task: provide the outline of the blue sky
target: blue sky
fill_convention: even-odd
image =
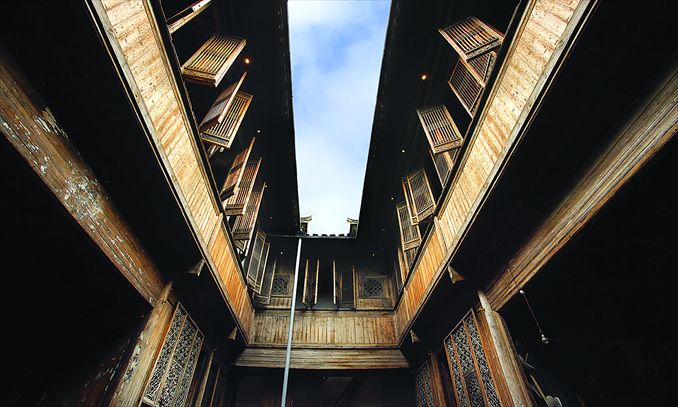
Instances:
[[[301,216],[314,216],[309,226],[309,233],[348,233],[347,217],[358,218],[368,150],[390,5],[390,1],[289,1],[288,6],[297,163]]]

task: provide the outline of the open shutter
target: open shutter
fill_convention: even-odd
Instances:
[[[238,91],[246,75],[245,71],[239,81],[233,84],[224,90],[215,101],[201,123],[199,128],[201,133],[222,122],[226,115],[228,109],[235,98]]]
[[[470,16],[465,19],[445,27],[438,29],[441,34],[457,52],[464,61],[471,59],[487,52],[501,45],[503,38],[503,34],[473,16]]]
[[[251,238],[256,221],[261,201],[266,184],[264,183],[259,183],[254,185],[251,195],[243,215],[237,216],[233,228],[233,237],[236,242],[236,246],[243,252],[247,243]]]
[[[266,235],[262,230],[258,230],[254,242],[250,255],[247,276],[247,283],[257,293],[261,291],[256,289],[260,264],[265,261],[264,252],[267,254],[266,243]]]
[[[305,278],[305,282],[303,296],[303,303],[308,309],[313,308],[317,301],[318,273],[319,275],[319,259],[316,263],[315,271],[311,270],[314,268],[309,269],[309,259],[306,262]]]
[[[270,303],[274,275],[277,263],[277,258],[272,263],[268,261],[265,267],[264,277],[262,282],[261,291],[258,293],[254,293],[253,297],[253,301],[255,305],[266,305]]]
[[[204,336],[186,312],[181,304],[177,304],[169,329],[166,334],[159,354],[154,366],[152,374],[143,395],[144,403],[155,406],[183,406],[187,397]]]
[[[334,297],[334,304],[336,308],[340,308],[342,296],[341,298],[342,293],[341,288],[341,278],[342,276],[341,271],[337,270],[336,261],[333,261],[333,268],[334,290],[333,289]]]
[[[439,177],[442,186],[445,187],[449,179],[452,170],[456,161],[459,150],[460,149],[456,149],[451,151],[447,151],[442,153],[435,154],[431,151],[429,151],[432,159],[435,165],[436,171]]]
[[[473,74],[473,70],[462,59],[458,59],[457,63],[448,83],[461,102],[466,111],[472,118],[475,114],[485,85]]]
[[[185,81],[200,84],[217,87],[219,83],[246,44],[246,40],[238,37],[223,36],[214,34],[182,67],[182,72]]]
[[[410,173],[405,177],[402,178],[402,183],[407,205],[409,209],[412,219],[412,224],[417,224],[432,215],[435,210],[435,201],[424,169],[420,168]]]
[[[421,238],[419,230],[417,226],[411,224],[411,217],[406,202],[402,202],[396,205],[397,213],[400,227],[402,248],[404,253],[411,249],[418,247],[421,242]],[[409,268],[409,263],[407,265]]]
[[[234,215],[242,215],[247,207],[250,197],[253,191],[254,184],[261,162],[262,158],[254,158],[248,160],[234,195],[233,195],[224,202],[224,214],[229,216]]]
[[[432,150],[436,154],[458,148],[463,144],[463,138],[461,134],[445,106],[439,105],[418,109],[417,113]]]
[[[223,117],[222,121],[201,132],[201,140],[223,148],[229,149],[253,97],[252,95],[238,91],[229,105]]]
[[[254,143],[255,138],[253,138],[248,148],[247,148],[241,152],[235,157],[225,181],[220,191],[220,197],[223,202],[235,194],[237,187],[241,180]]]

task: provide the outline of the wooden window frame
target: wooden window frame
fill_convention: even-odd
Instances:
[[[270,247],[270,243],[266,242],[266,233],[259,229],[258,228],[249,258],[246,282],[255,293],[260,293],[264,278],[266,264]]]
[[[363,299],[389,299],[387,285],[387,276],[381,275],[358,275],[358,298]],[[382,296],[370,296],[366,295],[364,289],[365,279],[369,279],[380,280],[382,289]]]
[[[409,209],[406,202],[402,202],[395,205],[400,228],[400,236],[403,253],[410,249],[417,248],[421,243],[421,236],[418,226],[412,224]]]
[[[254,96],[238,90],[225,113],[222,121],[203,131],[201,131],[200,136],[203,141],[229,150],[250,104]]]
[[[452,24],[440,28],[439,32],[455,50],[464,61],[474,58],[498,47],[502,44],[504,38],[503,34],[490,25],[485,23],[473,16],[469,16]]]
[[[274,276],[277,265],[277,259],[273,259],[273,263],[267,262],[261,289],[260,293],[254,293],[253,297],[253,301],[255,305],[266,305],[270,304],[271,294]]]
[[[243,215],[236,216],[232,234],[238,248],[244,252],[245,247],[251,238],[258,214],[261,202],[266,185],[265,183],[256,183],[252,189],[252,193],[248,201],[248,205]]]
[[[223,202],[224,214],[228,216],[239,215],[243,215],[248,207],[249,201],[253,191],[257,175],[260,168],[262,159],[260,158],[250,158],[245,165],[243,172],[240,176],[237,189],[227,200]]]
[[[416,225],[429,217],[435,212],[436,204],[426,172],[423,167],[411,172],[401,179],[407,206],[410,213],[413,225]]]
[[[201,133],[205,132],[218,124],[223,122],[229,108],[236,96],[240,87],[246,76],[247,72],[244,72],[239,81],[234,83],[222,91],[212,105],[200,124],[199,129]]]
[[[184,81],[213,87],[217,87],[246,44],[246,40],[238,37],[215,34],[207,41],[183,64],[181,69]],[[205,63],[208,60],[212,61]]]
[[[343,292],[344,290],[344,275],[350,272],[347,270],[342,270],[344,266],[338,267],[336,260],[333,260],[334,295],[334,304],[337,309],[356,309],[357,303],[357,298],[356,291],[357,285],[355,267],[354,265],[350,265],[352,277],[351,276],[352,284],[352,297],[350,301],[344,298]],[[350,306],[346,306],[345,304],[351,304]]]
[[[436,154],[429,150],[430,155],[434,164],[437,173],[442,186],[445,187],[454,168],[460,149],[453,149],[455,150],[448,151],[441,153]]]
[[[436,154],[459,148],[463,143],[463,137],[456,125],[449,112],[444,104],[439,104],[418,109],[417,114],[432,151]]]
[[[234,159],[232,163],[226,178],[220,190],[220,198],[222,202],[227,200],[236,194],[238,189],[239,184],[245,171],[247,162],[249,161],[249,157],[252,150],[255,139],[253,137],[248,148],[239,153]]]

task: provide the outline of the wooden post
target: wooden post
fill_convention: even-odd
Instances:
[[[196,406],[201,406],[207,384],[212,363],[215,351],[217,350],[217,347],[214,347],[210,354],[209,359],[206,366],[205,373],[202,378],[198,394],[195,403]]]
[[[528,392],[528,383],[517,361],[518,360],[507,332],[504,331],[500,316],[493,311],[487,298],[483,292],[478,291],[481,305],[484,309],[480,318],[484,317],[490,335],[494,346],[494,351],[499,361],[505,382],[511,397],[512,405],[517,406],[533,406],[534,403]],[[486,349],[486,353],[489,353],[490,349]]]

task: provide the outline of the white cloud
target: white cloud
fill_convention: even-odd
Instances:
[[[300,209],[302,216],[313,215],[313,220],[309,226],[309,233],[347,233],[346,217],[358,218],[359,213],[365,169],[384,43],[389,6],[388,2],[312,1],[292,1],[288,3],[292,68],[297,160],[299,179]]]

